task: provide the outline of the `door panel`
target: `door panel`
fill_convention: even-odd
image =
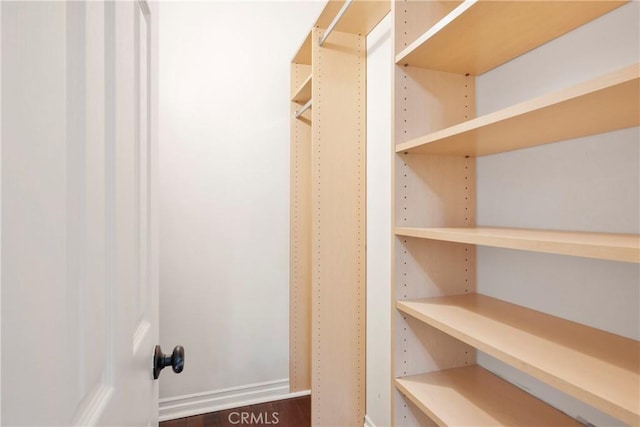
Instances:
[[[149,282],[149,226],[150,222],[149,195],[150,174],[149,161],[149,131],[150,127],[149,104],[149,49],[148,44],[149,40],[148,29],[149,12],[144,3],[138,3],[135,9],[136,69],[137,97],[136,101],[137,107],[137,146],[136,157],[137,169],[136,173],[137,185],[137,214],[138,256],[137,305],[138,323],[134,340],[134,352],[139,344],[143,334],[148,329],[150,320],[149,315],[150,293]]]
[[[67,233],[66,154],[66,5],[57,3],[14,3],[2,2],[2,13],[2,267],[2,408],[3,424],[42,424],[68,421],[78,401],[78,375],[74,362],[78,359],[77,332],[71,327],[77,311],[74,294],[66,286],[67,273],[66,240]],[[42,363],[42,353],[38,349],[51,353],[48,363]],[[43,403],[28,410],[34,401]],[[41,387],[33,388],[39,378]],[[30,55],[21,54],[28,48]]]
[[[154,199],[156,178],[155,115],[155,5],[137,1],[107,2],[1,2],[1,66],[2,258],[1,286],[2,388],[2,425],[103,425],[136,426],[157,424],[157,384],[151,377],[151,354],[157,339],[157,218]]]
[[[77,325],[78,331],[75,346],[76,359],[71,366],[77,366],[78,378],[75,414],[74,418],[78,424],[90,424],[89,411],[95,400],[107,394],[111,388],[107,372],[107,352],[106,295],[109,284],[107,280],[106,237],[106,183],[104,157],[105,146],[104,129],[104,55],[99,54],[104,51],[104,5],[100,3],[86,3],[76,2],[67,4],[66,41],[67,48],[66,153],[67,229],[66,252],[68,277],[66,285],[72,295],[74,316],[68,321],[72,327]]]
[[[99,395],[101,390],[110,388],[110,380],[107,376],[107,355],[114,353],[107,339],[110,327],[107,323],[107,297],[110,283],[107,279],[107,266],[112,264],[112,260],[107,258],[107,225],[112,219],[113,213],[107,211],[107,190],[105,154],[106,150],[105,131],[105,19],[105,5],[100,2],[90,2],[85,5],[86,17],[84,31],[86,39],[84,50],[86,57],[85,131],[87,143],[84,147],[85,168],[80,191],[84,196],[85,262],[83,281],[85,285],[82,294],[80,324],[82,328],[84,382],[82,392],[89,396]]]

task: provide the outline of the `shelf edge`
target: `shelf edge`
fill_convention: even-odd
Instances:
[[[395,235],[465,244],[470,244],[493,247],[580,257],[632,263],[640,263],[640,235],[630,234],[582,232],[509,228],[492,228],[484,227],[472,228],[394,227]],[[595,238],[634,239],[636,245],[611,244],[563,239],[541,238],[536,238],[535,233],[545,234],[562,233],[569,233],[584,237],[591,235]],[[490,235],[491,230],[505,233]],[[514,232],[511,236],[506,234],[510,231]],[[483,230],[488,234],[481,234]],[[474,231],[465,233],[465,230]]]

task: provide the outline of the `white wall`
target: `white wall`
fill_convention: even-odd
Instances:
[[[391,99],[392,88],[391,13],[368,35],[367,42],[367,251],[367,289],[366,412],[369,424],[380,426],[390,425],[390,364],[391,262]]]
[[[555,144],[480,158],[477,162],[478,225],[584,230],[608,232],[640,233],[640,134],[638,127]],[[478,288],[479,292],[635,339],[640,339],[640,276],[638,266],[634,264],[478,247]],[[477,78],[477,114],[481,115],[520,101],[575,84],[639,61],[639,2],[632,2],[603,17]],[[579,416],[596,425],[621,425],[617,421],[485,355],[479,355],[480,363],[553,404],[574,417]]]
[[[219,2],[162,2],[160,13],[160,116],[160,342],[166,353],[179,343],[186,348],[185,371],[178,376],[165,370],[160,380],[161,417],[166,418],[238,405],[244,400],[288,392],[289,194],[289,62],[323,7],[323,2]]]

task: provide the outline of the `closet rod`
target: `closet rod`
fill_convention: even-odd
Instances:
[[[322,46],[324,42],[329,35],[333,30],[351,4],[353,0],[347,0],[332,21],[328,27],[324,34],[319,40],[319,45]]]
[[[303,105],[301,109],[296,111],[295,113],[295,117],[298,118],[308,109],[311,107],[312,103],[312,99],[310,99],[307,103]]]

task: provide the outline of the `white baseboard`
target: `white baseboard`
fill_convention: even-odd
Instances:
[[[364,427],[376,427],[376,426],[373,422],[368,416],[369,415],[365,415],[364,420]]]
[[[160,399],[159,404],[159,421],[164,421],[234,408],[273,401],[309,395],[310,391],[289,393],[289,379],[287,379],[245,385],[226,389]]]

